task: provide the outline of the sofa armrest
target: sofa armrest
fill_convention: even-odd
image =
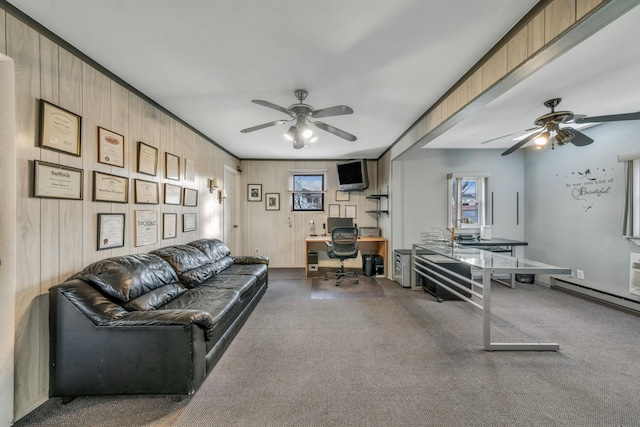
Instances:
[[[103,326],[145,326],[168,325],[182,325],[187,326],[193,324],[200,326],[205,332],[205,337],[208,342],[213,337],[213,329],[215,325],[210,314],[201,310],[177,309],[175,310],[162,310],[140,311],[129,312],[125,316],[111,321]]]
[[[235,265],[236,264],[264,264],[268,265],[269,263],[269,258],[266,256],[235,256],[233,257]]]

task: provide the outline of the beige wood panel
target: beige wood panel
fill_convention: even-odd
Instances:
[[[587,14],[603,3],[603,0],[576,0],[576,20],[583,18]]]
[[[46,370],[46,366],[41,366],[40,352],[46,350],[40,347],[41,343],[40,334],[42,330],[42,299],[39,298],[41,269],[40,262],[40,248],[41,230],[40,225],[41,205],[40,200],[32,197],[29,178],[32,160],[40,158],[40,149],[36,147],[37,100],[40,96],[39,35],[21,22],[11,16],[6,15],[7,53],[15,62],[16,88],[16,133],[18,137],[16,151],[17,164],[16,174],[25,179],[17,179],[17,216],[20,220],[20,225],[16,229],[18,245],[16,249],[16,290],[15,381],[15,409],[17,414],[23,414],[29,411],[35,403],[43,400],[40,384]]]
[[[467,80],[467,96],[468,102],[470,102],[482,93],[483,70],[480,68],[470,76]]]
[[[575,0],[555,0],[545,8],[545,44],[550,42],[575,23],[576,9]]]
[[[528,26],[524,26],[512,39],[507,42],[506,48],[507,58],[506,71],[510,72],[526,60],[527,56],[528,30]]]
[[[6,14],[4,10],[0,9],[0,53],[6,54]]]
[[[88,64],[83,64],[83,122],[82,131],[83,161],[85,174],[84,185],[85,195],[82,214],[83,244],[83,265],[87,265],[109,255],[109,251],[97,252],[97,213],[110,212],[109,204],[91,202],[91,171],[96,169],[103,170],[109,168],[105,165],[100,165],[96,162],[98,157],[97,138],[97,126],[107,126],[110,121],[110,80]]]
[[[60,256],[60,273],[59,282],[83,268],[83,229],[79,225],[82,221],[83,203],[75,201],[60,200],[60,226],[59,230],[60,242],[60,248],[64,248],[64,256]],[[60,106],[82,116],[83,93],[82,82],[82,61],[64,49],[59,48],[59,92],[58,97]],[[64,164],[83,169],[84,152],[82,157],[65,156]],[[85,202],[90,196],[84,194]],[[69,248],[77,249],[69,252]],[[87,178],[85,170],[85,181]]]
[[[483,91],[488,89],[506,74],[507,67],[506,54],[506,48],[504,45],[491,57],[487,61],[482,67],[483,72],[482,77]]]
[[[107,128],[124,136],[124,147],[125,153],[124,168],[113,166],[109,167],[109,173],[120,176],[130,176],[129,172],[132,164],[132,160],[127,149],[132,143],[129,136],[128,122],[129,114],[129,91],[111,80],[110,85],[110,122]],[[127,205],[116,203],[112,203],[109,212],[116,213],[125,213],[125,227],[131,226],[131,218],[126,216],[128,209]],[[127,230],[125,230],[125,240],[123,248],[116,248],[111,250],[109,256],[115,256],[125,255],[129,253],[129,243]]]
[[[545,41],[545,10],[543,10],[530,21],[527,26],[528,30],[527,53],[528,56],[532,56],[537,52],[544,47]]]

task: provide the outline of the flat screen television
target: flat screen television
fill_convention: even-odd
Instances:
[[[339,190],[344,191],[361,191],[368,188],[368,183],[367,162],[363,159],[358,160],[354,160],[338,162],[337,165],[337,169]]]

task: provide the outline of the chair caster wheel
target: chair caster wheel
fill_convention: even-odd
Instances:
[[[359,280],[357,279],[353,282],[356,284],[360,283],[359,282]]]

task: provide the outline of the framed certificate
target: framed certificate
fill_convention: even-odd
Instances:
[[[179,157],[169,153],[165,153],[165,178],[173,180],[180,180],[180,173],[179,171],[180,159]]]
[[[157,242],[158,235],[157,212],[153,210],[135,210],[135,238],[136,236],[135,246],[142,246],[154,244]]]
[[[80,200],[83,200],[83,170],[55,164],[34,160],[34,182],[33,193],[34,197]]]
[[[347,205],[345,208],[345,218],[356,218],[356,206],[354,205]]]
[[[78,115],[41,99],[40,102],[40,146],[42,147],[77,156],[81,156],[81,116]]]
[[[183,232],[195,231],[197,228],[197,217],[196,213],[186,213],[184,214],[183,215]]]
[[[177,213],[163,213],[163,239],[171,239],[177,237]]]
[[[340,205],[336,204],[330,204],[329,207],[329,217],[332,218],[336,218],[340,217]]]
[[[101,163],[123,168],[125,164],[124,136],[101,127],[98,127],[98,162]]]
[[[129,178],[93,171],[93,201],[119,203],[128,203],[128,196]]]
[[[135,198],[134,203],[141,204],[159,204],[159,184],[156,182],[135,179]]]
[[[188,159],[185,159],[185,180],[191,182],[195,181],[195,164],[192,160]]]
[[[183,206],[191,207],[195,207],[197,206],[198,194],[198,190],[186,188],[184,188],[183,202]]]
[[[164,186],[164,204],[175,205],[181,205],[182,187],[176,185],[165,183]]]
[[[139,141],[138,146],[137,172],[149,175],[156,176],[157,172],[158,152],[157,148],[151,146]]]
[[[336,198],[335,196],[336,201],[349,201],[350,199],[350,194],[349,192],[345,192],[338,190],[336,190]]]
[[[116,248],[124,246],[125,228],[125,213],[98,213],[98,220],[97,250],[102,250]]]

